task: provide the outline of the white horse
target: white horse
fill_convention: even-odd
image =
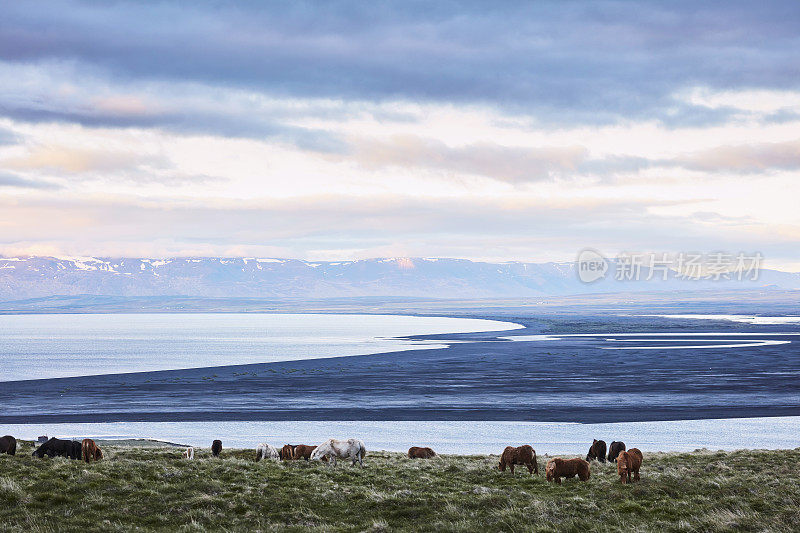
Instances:
[[[333,466],[336,466],[337,458],[342,459],[348,459],[352,460],[352,467],[358,462],[363,468],[363,459],[366,454],[366,450],[363,442],[358,439],[353,438],[346,440],[329,439],[315,449],[312,453],[310,459],[313,460],[320,460],[324,457],[330,458]]]
[[[194,458],[194,448],[192,447],[188,447],[183,453],[183,458],[189,460],[193,460]]]
[[[271,459],[277,461],[280,459],[278,450],[274,447],[266,443],[262,443],[258,445],[256,452],[256,461]]]

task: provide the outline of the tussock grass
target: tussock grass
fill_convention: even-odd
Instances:
[[[440,456],[432,460],[411,461],[400,454],[380,452],[368,453],[365,469],[300,462],[284,463],[254,462],[254,450],[224,450],[221,458],[212,458],[209,450],[196,449],[196,461],[183,461],[180,448],[101,443],[107,459],[91,465],[63,459],[33,459],[30,443],[22,444],[16,457],[0,456],[0,530],[5,531],[255,531],[588,531],[799,531],[800,523],[800,450],[672,453],[645,454],[641,483],[621,486],[613,464],[592,463],[592,478],[586,483],[568,479],[560,486],[549,484],[541,477],[497,471],[497,456]],[[539,457],[541,473],[547,458]]]

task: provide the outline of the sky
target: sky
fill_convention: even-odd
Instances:
[[[97,2],[0,0],[0,255],[110,256],[119,257],[244,256],[337,260],[379,257],[452,257],[493,261],[571,261],[586,246],[611,256],[621,252],[761,252],[768,268],[800,271],[800,2],[414,2]]]

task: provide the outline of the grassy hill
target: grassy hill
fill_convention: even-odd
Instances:
[[[21,443],[16,457],[0,456],[0,531],[122,531],[145,530],[178,531],[222,530],[233,531],[650,531],[799,531],[800,523],[800,450],[673,453],[645,454],[641,483],[624,486],[619,483],[614,465],[592,463],[592,477],[586,484],[571,479],[558,486],[517,471],[516,477],[497,471],[497,456],[444,456],[428,461],[412,461],[397,453],[369,452],[364,469],[340,465],[335,469],[322,464],[254,462],[254,450],[226,450],[219,459],[211,458],[209,450],[198,450],[195,462],[182,461],[180,448],[103,443],[107,460],[92,465],[63,459],[33,459],[30,443]],[[539,456],[541,476],[546,457]]]

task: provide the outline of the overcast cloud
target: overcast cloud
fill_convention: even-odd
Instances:
[[[577,249],[590,246],[607,251],[762,250],[770,266],[800,270],[800,215],[794,203],[800,192],[800,5],[796,2],[325,2],[31,2],[0,1],[0,254],[48,253],[118,255],[284,254],[310,259],[414,255],[513,260],[572,260]]]

